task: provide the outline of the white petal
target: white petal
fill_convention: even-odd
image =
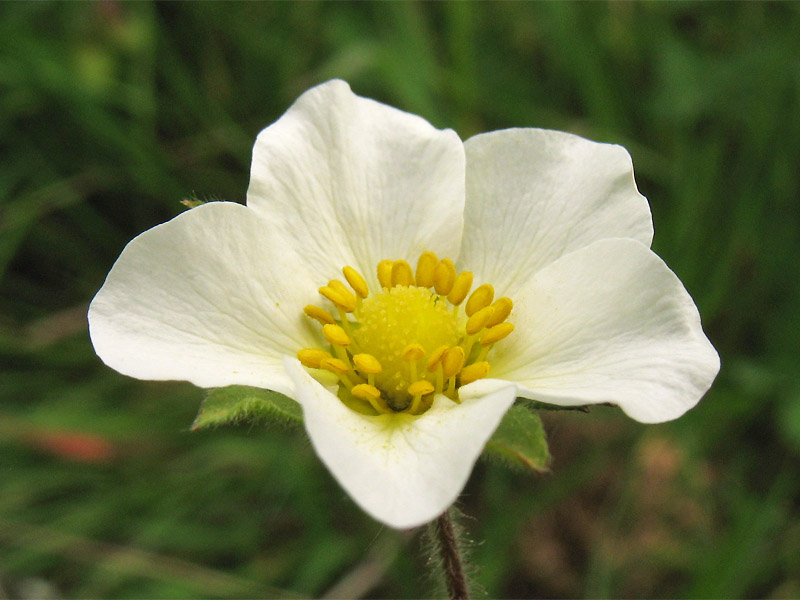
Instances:
[[[272,234],[255,212],[239,204],[214,202],[193,209],[138,236],[126,246],[91,305],[89,313],[90,334],[97,353],[105,363],[119,372],[145,380],[187,380],[203,388],[243,383],[293,395],[293,387],[283,368],[282,356],[317,343],[305,321],[301,309],[316,293],[316,286],[294,253]]]
[[[648,248],[633,240],[618,239],[600,241],[563,257],[537,273],[527,288],[520,293],[510,319],[516,326],[515,332],[494,348],[492,376],[519,382],[521,396],[559,405],[577,405],[609,402],[617,404],[631,417],[642,422],[660,422],[676,418],[695,405],[710,386],[719,369],[719,357],[703,332],[696,306],[674,273]]]
[[[459,249],[463,223],[464,187],[464,152],[462,142],[452,130],[436,130],[426,120],[352,93],[344,81],[332,81],[305,92],[278,121],[260,133],[255,145],[247,205],[258,211],[296,247],[301,248],[305,260],[321,269],[320,285],[338,274],[344,265],[353,265],[375,285],[378,260],[402,258],[415,261],[425,249],[456,258]]]
[[[474,136],[465,143],[467,158],[467,194],[464,239],[459,266],[473,271],[480,281],[492,283],[500,294],[511,296],[528,281],[533,273],[567,253],[600,239],[622,237],[635,239],[649,247],[653,233],[651,217],[647,201],[637,190],[633,176],[631,157],[621,146],[597,143],[563,132],[535,129],[510,129]]]
[[[516,387],[505,382],[496,382],[480,396],[471,396],[458,405],[443,396],[437,397],[432,408],[419,418],[399,414],[368,417],[348,409],[333,395],[306,373],[297,360],[286,358],[286,367],[295,382],[298,400],[303,408],[305,426],[316,452],[337,480],[360,507],[374,518],[394,528],[403,529],[419,526],[436,518],[456,500],[485,444],[514,400]]]

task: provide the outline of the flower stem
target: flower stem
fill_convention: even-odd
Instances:
[[[448,593],[450,600],[469,600],[469,594],[457,538],[448,510],[437,519],[434,525],[434,537],[439,547]]]

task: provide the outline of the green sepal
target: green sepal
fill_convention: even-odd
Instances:
[[[518,404],[511,407],[486,445],[483,453],[484,457],[497,460],[509,466],[522,468],[536,472],[548,472],[551,458],[543,425],[539,416],[533,413],[526,405]]]
[[[276,423],[290,425],[298,425],[302,423],[302,411],[298,403],[279,393],[269,390],[239,385],[234,385],[209,390],[191,427],[192,431],[226,424],[251,423]]]

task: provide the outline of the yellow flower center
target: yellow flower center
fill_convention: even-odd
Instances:
[[[383,260],[376,267],[381,290],[372,295],[362,276],[352,267],[344,267],[343,274],[350,288],[339,280],[332,280],[319,291],[334,307],[338,318],[324,308],[313,305],[305,306],[304,313],[321,324],[324,337],[330,345],[330,349],[308,348],[298,351],[298,359],[322,380],[325,372],[332,373],[339,382],[339,398],[350,408],[366,414],[382,414],[400,412],[418,415],[429,409],[436,394],[442,394],[459,403],[458,388],[488,375],[490,365],[486,359],[491,347],[511,333],[513,326],[506,321],[514,304],[504,296],[494,301],[494,289],[488,283],[477,287],[467,299],[473,278],[472,273],[465,271],[458,274],[451,259],[439,260],[431,251],[420,255],[415,274],[409,264],[402,260]],[[466,298],[464,315],[459,308]]]

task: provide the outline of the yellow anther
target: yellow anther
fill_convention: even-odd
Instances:
[[[405,347],[401,354],[403,360],[409,362],[419,360],[425,354],[425,350],[421,345],[416,343],[412,343]]]
[[[480,343],[483,346],[489,346],[507,337],[514,329],[514,325],[507,322],[502,322],[488,329],[481,338]]]
[[[412,269],[408,262],[404,260],[397,260],[392,264],[391,279],[392,286],[414,286],[414,278]]]
[[[419,380],[409,385],[407,391],[409,395],[416,396],[420,396],[428,394],[434,391],[434,387],[433,384],[426,380]]]
[[[379,282],[382,288],[392,288],[392,273],[393,261],[389,259],[384,259],[379,262],[377,266],[377,274]]]
[[[363,299],[367,297],[369,293],[369,289],[365,281],[358,271],[348,265],[343,268],[343,273],[344,277],[359,297]]]
[[[322,308],[313,305],[309,305],[304,308],[304,312],[307,316],[316,320],[322,325],[335,323],[335,319],[329,312]]]
[[[338,293],[344,296],[352,295],[352,292],[346,287],[344,283],[336,279],[334,279],[329,281],[327,285]]]
[[[353,355],[353,361],[356,367],[361,373],[368,374],[379,374],[383,371],[380,363],[373,355],[362,353]]]
[[[392,412],[385,400],[381,396],[380,390],[371,384],[365,384],[361,383],[352,387],[351,392],[353,396],[368,401],[378,414],[384,414]]]
[[[435,371],[438,367],[441,361],[444,354],[447,350],[449,346],[443,345],[438,348],[432,353],[427,362],[426,367],[429,372]]]
[[[416,286],[429,288],[434,285],[434,272],[439,261],[436,255],[432,252],[427,251],[421,254],[418,260],[416,272]]]
[[[341,359],[330,357],[332,358],[326,358],[320,361],[319,367],[339,375],[344,375],[350,371],[349,365]]]
[[[355,296],[349,293],[347,295],[343,295],[333,288],[329,286],[324,286],[319,289],[319,293],[332,302],[338,307],[343,309],[346,312],[352,312],[357,306]]]
[[[447,350],[442,358],[442,367],[444,377],[449,378],[454,376],[462,369],[465,358],[464,349],[459,346],[454,346]]]
[[[327,324],[323,326],[323,335],[332,345],[345,347],[351,345],[351,340],[345,331],[341,326],[334,324]]]
[[[456,270],[453,262],[449,258],[445,258],[438,263],[434,271],[434,286],[437,293],[438,294],[446,296],[453,288],[456,276]]]
[[[460,381],[461,385],[466,385],[475,381],[486,377],[490,369],[489,363],[485,361],[481,361],[464,367],[460,375]]]
[[[494,295],[494,288],[489,284],[483,284],[475,289],[468,300],[465,309],[467,316],[471,316],[476,312],[481,309],[488,306],[492,303]]]
[[[366,400],[375,400],[381,397],[381,392],[375,386],[363,383],[353,386],[351,392],[353,396]]]
[[[473,335],[477,333],[486,326],[487,323],[493,314],[494,310],[492,306],[487,306],[475,312],[467,321],[465,328],[468,335]]]
[[[447,298],[450,303],[457,306],[461,304],[468,294],[473,281],[473,274],[468,271],[462,271],[456,278],[452,289],[448,295]]]
[[[507,297],[501,297],[492,304],[494,311],[486,326],[488,327],[492,327],[504,321],[509,315],[513,307],[513,303],[511,299]]]
[[[408,394],[412,396],[412,401],[407,410],[410,414],[418,414],[421,403],[422,396],[433,392],[435,388],[431,383],[425,380],[418,380],[409,385],[407,389]]]
[[[320,368],[320,362],[325,359],[331,358],[331,354],[323,350],[315,348],[308,348],[298,351],[297,356],[298,359],[304,366],[312,368]]]

